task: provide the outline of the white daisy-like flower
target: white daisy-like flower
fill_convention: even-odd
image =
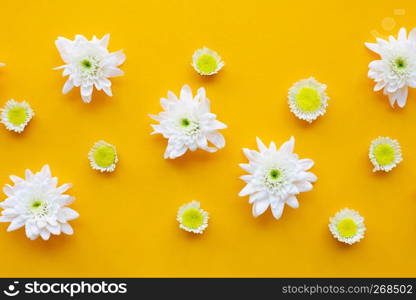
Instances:
[[[359,241],[363,238],[366,228],[364,224],[364,219],[356,210],[345,208],[337,212],[335,216],[330,218],[329,229],[333,236],[341,242],[346,243],[350,245]]]
[[[115,170],[118,159],[117,153],[116,151],[116,147],[102,140],[95,143],[89,152],[88,156],[92,169],[101,171],[102,172],[112,172]]]
[[[6,102],[6,104],[4,108],[0,110],[1,112],[1,122],[5,125],[8,130],[20,133],[24,130],[27,125],[34,115],[34,113],[30,106],[26,101],[20,102],[16,101],[12,99]]]
[[[245,187],[240,191],[239,196],[245,196],[249,195],[249,203],[253,204],[252,211],[253,216],[256,217],[264,213],[270,205],[274,218],[279,219],[283,213],[284,205],[286,204],[293,208],[298,208],[299,204],[296,195],[302,192],[310,191],[313,187],[311,183],[316,181],[317,177],[312,173],[307,171],[313,166],[314,162],[310,159],[299,159],[298,155],[293,153],[295,140],[292,136],[289,141],[285,142],[278,150],[272,141],[268,149],[258,137],[257,142],[259,151],[247,149],[242,149],[249,162],[248,164],[240,164],[240,166],[251,174],[241,176],[241,179],[247,183]]]
[[[108,78],[120,76],[125,73],[117,67],[125,61],[125,55],[121,50],[116,52],[110,53],[107,48],[109,41],[110,35],[106,34],[102,39],[98,39],[94,36],[92,40],[88,40],[82,35],[76,35],[74,41],[68,39],[60,36],[55,42],[57,48],[65,64],[54,69],[63,69],[63,76],[70,75],[63,88],[63,93],[66,94],[74,87],[80,87],[81,91],[81,97],[85,103],[90,103],[94,87],[98,90],[103,90],[108,96],[112,96],[111,82]]]
[[[301,80],[297,82],[289,89],[288,96],[288,101],[290,109],[295,116],[310,123],[317,118],[322,115],[326,113],[327,102],[329,98],[325,92],[327,87],[326,85],[320,83],[312,77]]]
[[[78,213],[72,209],[66,206],[72,203],[74,198],[64,193],[71,187],[71,184],[64,184],[57,188],[58,178],[52,177],[49,166],[45,165],[40,172],[33,174],[30,170],[26,170],[25,175],[25,179],[12,175],[10,177],[15,186],[7,185],[2,189],[8,198],[0,203],[0,207],[4,209],[1,214],[0,222],[11,222],[7,230],[10,231],[16,230],[24,226],[27,238],[34,240],[40,236],[43,240],[49,240],[50,234],[59,235],[61,232],[69,235],[73,235],[73,230],[68,221],[72,220],[80,216]]]
[[[186,204],[180,207],[177,214],[177,220],[179,223],[179,227],[184,230],[190,232],[198,234],[202,234],[204,230],[208,227],[208,221],[209,217],[207,212],[200,208],[200,203],[196,201],[191,202]]]
[[[411,30],[408,40],[407,36],[406,29],[401,27],[397,39],[391,35],[387,41],[377,37],[377,43],[365,43],[366,47],[372,51],[380,55],[381,59],[373,61],[369,64],[369,68],[368,77],[374,80],[376,84],[373,91],[378,91],[382,89],[384,94],[388,96],[390,104],[393,108],[396,101],[399,107],[405,107],[408,94],[408,87],[412,88],[416,87],[416,29]]]
[[[195,97],[193,97],[191,89],[188,85],[184,85],[181,90],[179,99],[176,95],[169,91],[168,98],[161,98],[160,102],[164,111],[157,115],[148,115],[161,124],[151,125],[154,130],[151,134],[162,134],[164,138],[168,139],[168,145],[163,157],[173,159],[182,156],[187,150],[194,151],[198,148],[205,150],[209,152],[214,152],[225,146],[225,140],[222,134],[216,131],[228,127],[223,123],[215,119],[216,115],[210,112],[210,102],[206,95],[204,88],[199,88]],[[208,142],[212,143],[214,147],[209,146]]]
[[[224,65],[224,63],[219,55],[214,51],[206,47],[204,47],[195,51],[192,58],[192,65],[195,70],[201,75],[212,75],[218,73]]]
[[[369,153],[369,157],[374,167],[373,172],[379,171],[383,171],[388,172],[394,168],[399,163],[403,160],[402,157],[401,148],[397,140],[392,139],[388,137],[378,137],[372,141],[370,146]]]

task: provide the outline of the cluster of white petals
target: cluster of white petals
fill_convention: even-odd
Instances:
[[[392,108],[397,103],[400,108],[405,106],[408,94],[408,88],[416,88],[416,28],[411,31],[408,36],[405,28],[400,28],[397,39],[390,35],[387,41],[377,37],[376,43],[364,43],[368,48],[379,55],[381,59],[372,61],[369,65],[368,77],[374,80],[376,84],[373,91],[378,91],[383,89],[383,93],[388,96]]]
[[[242,149],[249,162],[248,164],[240,164],[240,166],[250,174],[241,176],[241,179],[247,183],[245,187],[240,191],[239,196],[245,196],[249,195],[249,203],[253,204],[252,211],[254,218],[264,213],[270,205],[274,218],[279,219],[283,213],[284,205],[286,204],[293,208],[298,208],[299,204],[296,195],[302,192],[310,191],[313,187],[311,183],[316,181],[317,177],[312,173],[307,171],[312,167],[314,163],[311,159],[299,159],[298,155],[293,153],[295,141],[293,136],[286,142],[278,149],[273,141],[267,148],[258,137],[257,142],[259,151],[247,149]]]
[[[30,170],[26,170],[25,175],[25,179],[12,175],[10,177],[14,184],[13,186],[7,184],[3,189],[7,197],[5,201],[1,202],[0,206],[3,210],[0,218],[0,222],[11,222],[7,231],[12,231],[24,227],[28,238],[32,240],[36,239],[40,236],[44,240],[48,240],[51,234],[56,235],[63,233],[70,235],[73,234],[73,230],[68,221],[75,219],[80,215],[77,212],[66,206],[73,202],[74,198],[64,193],[71,187],[71,184],[64,184],[58,187],[58,178],[52,177],[49,166],[45,165],[40,171],[34,174]]]
[[[90,103],[94,87],[98,90],[103,90],[108,96],[112,96],[111,82],[108,78],[124,75],[123,71],[118,68],[125,60],[125,55],[121,50],[116,52],[110,53],[107,49],[109,41],[110,35],[106,34],[102,39],[98,39],[94,36],[92,40],[88,40],[82,35],[76,35],[73,41],[63,37],[58,37],[55,43],[65,64],[55,69],[63,69],[63,76],[69,76],[63,88],[63,94],[67,93],[74,87],[80,87],[81,91],[81,97],[85,103]]]
[[[210,112],[210,102],[206,95],[204,88],[199,88],[194,98],[190,86],[186,85],[182,87],[179,98],[172,92],[168,91],[168,98],[161,98],[160,102],[164,111],[156,115],[149,116],[160,123],[151,125],[154,130],[151,134],[161,134],[164,138],[168,139],[168,145],[163,157],[173,159],[182,156],[187,150],[194,151],[199,148],[210,152],[214,152],[225,146],[225,140],[222,134],[216,131],[228,127],[223,123],[215,119],[216,115]],[[208,143],[212,143],[211,147]]]

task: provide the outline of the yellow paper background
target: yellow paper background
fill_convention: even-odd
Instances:
[[[0,127],[0,184],[10,183],[8,174],[23,176],[25,167],[37,171],[47,162],[61,183],[72,182],[75,186],[68,192],[77,198],[73,206],[82,216],[73,222],[74,236],[53,236],[49,242],[27,240],[23,230],[6,233],[7,224],[0,224],[1,276],[415,276],[416,218],[416,142],[414,132],[416,121],[416,93],[411,91],[405,109],[392,109],[383,94],[372,92],[373,82],[367,78],[368,62],[378,58],[364,47],[364,41],[374,41],[374,35],[396,34],[400,26],[415,27],[415,1],[392,2],[384,1],[188,1],[16,1],[2,1],[2,16],[0,30],[0,60],[8,64],[0,70],[0,103],[12,98],[30,101],[36,115],[24,133],[19,136]],[[236,196],[244,184],[238,177],[244,173],[237,165],[245,161],[240,148],[255,148],[255,136],[281,144],[292,135],[296,137],[295,151],[302,157],[315,159],[313,171],[319,177],[312,191],[299,196],[300,208],[296,210],[286,207],[282,219],[274,220],[269,211],[257,219],[252,217],[248,199]],[[212,111],[230,127],[223,131],[228,145],[215,154],[198,151],[172,161],[162,159],[166,143],[162,137],[151,136],[149,113],[158,113],[161,109],[158,100],[170,90],[177,93],[186,82],[195,90],[203,85],[212,103]],[[113,80],[113,98],[95,92],[92,104],[83,104],[77,89],[63,96],[61,90],[65,80],[53,67],[63,64],[53,43],[57,36],[72,38],[76,34],[100,36],[111,33],[110,51],[124,49],[128,58],[122,68],[126,75]],[[327,114],[310,125],[295,118],[289,111],[286,98],[288,88],[296,81],[312,75],[328,86],[328,93],[331,98]],[[327,228],[328,218],[344,207],[356,209],[364,216],[368,228],[364,241],[350,247],[342,245],[332,238]],[[373,174],[367,154],[370,141],[380,135],[398,139],[402,146],[405,161],[389,174]],[[203,236],[194,236],[179,229],[175,220],[177,207],[192,200],[198,200],[211,216],[209,228]],[[114,174],[100,174],[90,169],[86,154],[93,143],[101,138],[117,146],[120,161]],[[203,45],[215,49],[227,63],[219,75],[211,78],[201,78],[190,66],[192,52]]]

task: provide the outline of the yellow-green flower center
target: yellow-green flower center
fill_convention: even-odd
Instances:
[[[87,59],[85,59],[81,61],[82,68],[83,67],[87,69],[90,69],[92,67],[92,63]]]
[[[208,74],[212,73],[216,71],[218,66],[217,59],[211,55],[208,54],[204,54],[200,56],[197,61],[196,64],[197,69],[204,74]]]
[[[200,210],[196,208],[189,208],[189,209],[185,211],[182,215],[182,224],[187,227],[192,229],[196,229],[203,225],[204,221],[204,217]]]
[[[115,164],[116,154],[115,149],[112,147],[107,145],[103,145],[98,147],[95,151],[93,155],[95,163],[99,166],[103,168],[105,168],[110,167],[114,162]]]
[[[27,116],[27,113],[25,108],[20,106],[17,106],[10,109],[9,108],[8,115],[8,121],[13,124],[13,125],[18,126],[22,125],[26,120]]]
[[[180,121],[181,126],[184,127],[188,127],[191,123],[191,121],[190,120],[186,118],[182,118]]]
[[[31,200],[28,207],[31,214],[38,217],[46,216],[48,213],[48,203],[39,198],[35,198]]]
[[[338,223],[337,228],[339,235],[344,238],[350,238],[356,235],[358,230],[358,227],[354,220],[350,218],[345,218]]]
[[[272,169],[269,173],[269,175],[270,179],[275,180],[279,179],[279,178],[281,174],[281,172],[277,169]]]
[[[395,152],[394,147],[388,144],[380,144],[375,147],[375,148],[373,152],[375,158],[378,164],[382,166],[388,165],[394,162],[395,158]]]
[[[35,209],[39,208],[42,204],[42,202],[37,200],[32,203],[31,207]]]
[[[298,92],[296,96],[296,103],[299,109],[304,112],[313,112],[320,108],[321,102],[321,97],[319,93],[316,89],[309,87],[302,87]]]
[[[400,70],[406,69],[407,65],[406,61],[402,58],[398,58],[393,62],[395,63],[395,67]]]

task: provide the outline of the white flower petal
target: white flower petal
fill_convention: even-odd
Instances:
[[[366,41],[365,45],[367,48],[374,52],[378,54],[380,54],[380,46],[378,44],[372,43],[367,43]]]
[[[43,240],[49,240],[50,236],[50,232],[45,228],[40,231],[40,235]]]
[[[110,34],[105,34],[107,35],[104,35],[100,41],[100,46],[106,48],[108,47],[109,40],[110,38]]]
[[[242,196],[240,197],[246,196],[253,193],[257,191],[258,190],[254,187],[252,183],[249,183],[240,191],[239,196]]]
[[[193,100],[192,92],[190,87],[188,86],[190,85],[184,85],[181,90],[180,93],[180,99],[183,99],[185,101],[189,101],[189,102]]]
[[[253,204],[252,211],[254,217],[257,217],[265,212],[269,206],[270,203],[269,203],[268,199],[262,199],[257,201],[256,200]]]
[[[311,183],[307,181],[301,181],[303,182],[298,182],[295,184],[299,192],[306,192],[312,190],[313,187]]]
[[[397,91],[397,103],[399,107],[403,108],[405,106],[408,94],[408,89],[407,87],[403,87]]]
[[[282,215],[284,208],[284,203],[280,202],[274,207],[272,207],[272,213],[275,219],[280,219],[280,218]]]
[[[257,145],[260,151],[260,152],[264,152],[268,149],[267,148],[261,140],[260,138],[256,137],[256,139]]]
[[[300,161],[299,159],[299,164],[302,169],[306,171],[307,170],[311,168],[314,164],[314,161],[310,159],[301,159]]]
[[[295,138],[292,136],[287,142],[283,143],[281,147],[279,149],[279,153],[285,154],[292,153],[293,153],[295,144]]]
[[[73,229],[71,225],[67,223],[63,223],[62,225],[61,223],[61,231],[64,233],[68,235],[72,235],[74,233]]]
[[[8,232],[16,230],[22,227],[25,223],[25,219],[23,217],[19,216],[19,217],[14,218],[12,222],[10,224],[7,229]]]
[[[295,208],[295,209],[299,207],[299,203],[296,197],[294,196],[289,197],[286,201],[286,204],[293,208]]]
[[[71,79],[69,79],[65,82],[62,92],[63,94],[67,94],[70,90],[72,90],[74,86]]]
[[[212,143],[219,149],[224,147],[225,145],[225,139],[223,135],[220,133],[215,131],[207,135],[207,139]]]

